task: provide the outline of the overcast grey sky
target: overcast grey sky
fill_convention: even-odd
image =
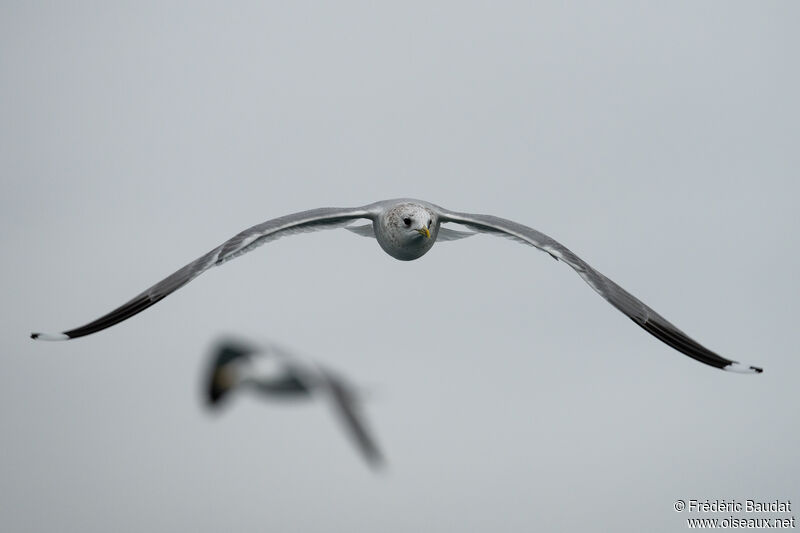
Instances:
[[[546,530],[683,531],[687,514],[672,510],[677,499],[800,499],[797,334],[800,256],[797,250],[800,95],[798,7],[794,2],[546,3],[397,3],[393,7],[363,3],[177,3],[3,2],[0,6],[0,222],[3,371],[0,375],[0,511],[3,531],[521,531]],[[320,206],[351,206],[398,196],[420,197],[450,209],[497,214],[546,231],[704,344],[725,356],[765,367],[763,375],[732,375],[697,363],[657,341],[597,296],[571,269],[532,249],[487,235],[439,245],[417,262],[396,262],[371,241],[339,230],[285,238],[206,274],[146,312],[105,332],[66,343],[33,343],[28,333],[82,326],[246,227],[287,213]],[[326,363],[378,391],[365,408],[390,464],[381,476],[364,467],[323,405],[276,406],[241,396],[219,417],[202,411],[198,388],[208,346],[222,332],[272,340]]]

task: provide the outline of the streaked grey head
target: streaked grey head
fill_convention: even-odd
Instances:
[[[421,257],[432,247],[438,234],[439,222],[436,214],[423,205],[412,203],[402,203],[388,209],[380,214],[375,224],[376,237],[383,250],[393,257],[400,260],[412,260]]]

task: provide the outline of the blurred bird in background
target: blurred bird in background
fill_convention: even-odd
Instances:
[[[250,391],[272,400],[287,400],[321,398],[330,405],[354,443],[370,467],[375,468],[383,465],[383,457],[374,439],[367,429],[360,407],[364,394],[347,381],[343,376],[324,366],[301,358],[273,344],[260,345],[232,338],[226,338],[217,342],[210,354],[208,369],[204,384],[204,395],[209,409],[218,409],[234,391]]]

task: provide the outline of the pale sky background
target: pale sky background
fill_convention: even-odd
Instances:
[[[799,8],[795,2],[683,2],[663,3],[394,3],[206,3],[0,2],[0,244],[1,250],[0,529],[13,532],[256,531],[348,532],[585,530],[684,531],[688,514],[673,511],[675,499],[789,499],[800,506],[798,311],[798,183],[800,123]],[[766,368],[759,376],[730,374],[699,364],[654,339],[594,293],[571,269],[530,248],[488,235],[437,245],[419,261],[397,262],[368,240],[340,230],[284,238],[207,274],[137,317],[96,335],[64,343],[34,343],[28,333],[77,327],[103,314],[244,228],[277,216],[320,206],[353,206],[398,196],[418,197],[457,210],[497,214],[534,227],[554,237],[700,341],[724,356]],[[380,475],[365,467],[324,405],[282,406],[240,396],[218,417],[203,411],[197,390],[209,344],[223,332],[274,341],[331,366],[377,391],[366,411],[390,464]]]

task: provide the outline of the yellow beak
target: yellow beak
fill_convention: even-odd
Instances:
[[[426,227],[421,228],[416,230],[417,231],[422,235],[423,235],[427,238],[430,238],[431,236],[429,229]]]

